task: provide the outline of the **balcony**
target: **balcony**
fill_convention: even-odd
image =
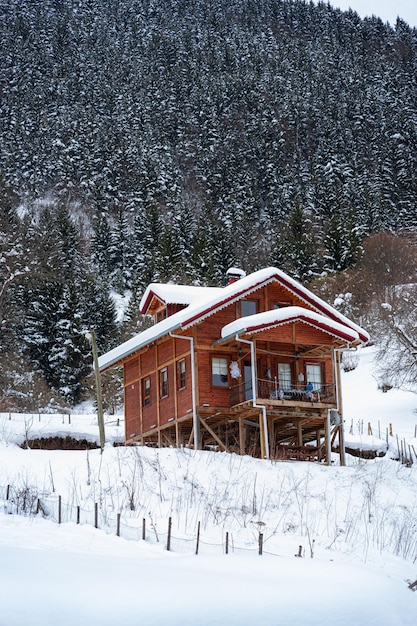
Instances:
[[[304,383],[297,384],[293,384],[289,381],[281,381],[281,386],[277,380],[263,379],[258,378],[256,383],[257,387],[256,400],[265,404],[265,400],[269,400],[271,405],[303,403],[334,405],[336,404],[336,392],[334,384],[330,384],[312,383],[312,388],[308,389]],[[245,402],[252,399],[252,386],[251,381],[246,381],[232,387],[231,386],[230,401],[231,406]]]

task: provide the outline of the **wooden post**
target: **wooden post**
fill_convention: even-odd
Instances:
[[[228,554],[229,548],[229,535],[228,531],[226,531],[225,544],[225,554]]]
[[[120,511],[117,515],[117,526],[116,533],[119,538],[120,536],[120,520],[121,516]]]
[[[173,518],[169,517],[168,524],[168,529],[167,544],[167,548],[166,546],[167,551],[170,551],[171,545],[171,535],[172,523],[172,519]]]
[[[340,423],[338,428],[339,442],[339,450],[340,466],[346,466],[345,444],[343,410],[342,395],[341,384],[341,353],[336,350],[334,354],[335,362],[335,370],[337,401],[338,412],[340,417]],[[329,464],[331,461],[331,446],[328,456],[326,452],[326,460]],[[330,422],[329,411],[328,410],[327,420],[325,421]],[[328,437],[330,434],[330,423],[328,425],[329,432]]]
[[[302,425],[300,421],[297,424],[297,445],[301,447],[303,446],[303,436]]]
[[[95,503],[95,528],[98,528],[98,503]]]
[[[197,534],[196,549],[195,554],[198,555],[199,548],[200,534],[200,522],[199,520],[197,530]]]
[[[389,427],[389,435],[392,436],[393,436],[392,422],[391,424],[390,422]]]
[[[326,464],[330,466],[331,460],[331,451],[330,428],[330,412],[328,409],[326,412],[326,416],[324,420],[324,425],[325,435],[324,433],[325,441],[325,456]],[[341,450],[341,445],[340,448]]]
[[[80,524],[80,507],[81,506],[77,505],[77,524]]]
[[[61,524],[62,518],[61,516],[62,502],[61,496],[59,496],[58,499],[58,523]]]
[[[260,556],[261,555],[263,554],[263,534],[261,533],[259,533],[259,537],[258,542],[259,548],[258,552]]]
[[[146,538],[146,522],[145,518],[143,518],[142,525],[142,540],[145,540]]]
[[[372,431],[371,423],[369,421],[368,424],[368,436],[372,435],[373,434]]]
[[[262,411],[260,411],[259,416],[260,436],[261,457],[263,459],[267,458],[266,457],[265,435],[265,433],[263,419],[263,415]]]
[[[239,417],[239,447],[240,455],[244,455],[245,453],[245,430],[244,419],[243,417]]]
[[[6,496],[6,501],[9,500],[10,489],[10,485],[7,485]]]

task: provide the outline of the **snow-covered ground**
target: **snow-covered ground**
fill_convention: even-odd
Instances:
[[[0,418],[0,594],[0,626],[47,625],[130,625],[217,626],[344,625],[413,626],[417,623],[417,594],[408,589],[408,583],[417,579],[417,457],[411,468],[396,461],[400,441],[412,455],[417,446],[415,435],[417,395],[393,390],[382,394],[372,373],[374,349],[361,350],[357,369],[343,375],[344,407],[347,445],[352,448],[387,450],[387,428],[389,449],[386,456],[367,461],[348,455],[348,467],[339,467],[337,454],[332,467],[311,463],[283,462],[277,463],[225,454],[185,450],[114,447],[108,443],[102,456],[99,450],[81,451],[23,450],[15,444],[30,438],[51,434],[99,440],[95,416],[22,416],[3,414]],[[109,442],[123,438],[123,423],[113,416],[106,419],[106,435]],[[45,514],[23,516],[24,509],[36,508],[38,497]],[[171,552],[166,551],[168,518],[172,518]],[[258,555],[259,533],[263,534],[263,555]],[[197,528],[200,521],[200,542],[197,556]],[[120,516],[120,538],[116,534],[118,512]],[[98,528],[94,527],[96,505],[98,513]],[[146,541],[141,540],[145,520]],[[59,499],[62,524],[58,524]],[[229,553],[225,554],[227,532]],[[373,433],[368,437],[368,421]]]

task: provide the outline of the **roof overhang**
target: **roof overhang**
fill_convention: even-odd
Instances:
[[[299,322],[307,324],[324,332],[350,345],[354,345],[360,343],[360,338],[358,332],[327,317],[304,308],[296,306],[289,306],[281,309],[273,310],[237,319],[223,327],[221,334],[222,338],[218,343],[222,343],[242,335],[252,335],[281,326],[286,324]]]

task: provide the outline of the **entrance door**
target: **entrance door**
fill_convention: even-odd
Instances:
[[[244,384],[245,400],[250,400],[253,398],[252,387],[252,371],[251,362],[249,361],[245,361],[244,364]]]

